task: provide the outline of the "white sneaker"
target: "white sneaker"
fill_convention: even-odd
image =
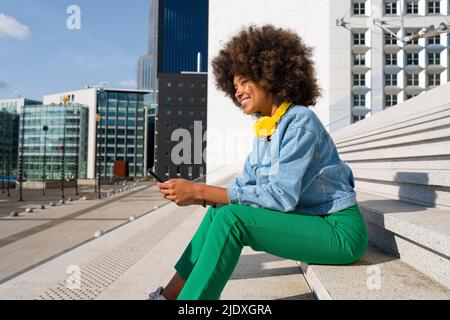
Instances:
[[[156,291],[149,294],[149,298],[146,300],[167,300],[167,298],[163,296],[161,292],[162,292],[163,288],[164,287],[159,287]]]

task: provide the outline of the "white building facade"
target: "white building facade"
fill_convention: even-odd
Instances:
[[[373,22],[375,18],[396,35],[401,36],[400,12],[404,11],[403,22],[406,35],[419,32],[423,28],[449,21],[449,0],[283,0],[279,1],[259,0],[210,0],[209,53],[210,61],[217,55],[223,43],[244,26],[269,23],[279,27],[289,28],[299,33],[307,45],[314,48],[314,58],[318,80],[324,94],[313,109],[328,129],[332,132],[415,96],[449,80],[449,37],[446,33],[430,38],[423,38],[407,43],[396,40]],[[211,172],[224,165],[241,166],[251,147],[252,134],[251,129],[253,119],[242,114],[221,92],[217,91],[212,74],[209,78],[208,103],[208,130],[207,171]],[[346,28],[338,25],[337,20],[346,21]]]
[[[96,178],[96,164],[100,168],[102,177],[107,178],[113,177],[113,165],[115,160],[125,160],[129,166],[129,177],[143,177],[146,169],[147,137],[146,133],[148,105],[147,100],[149,91],[144,90],[99,88],[95,87],[88,87],[84,89],[65,92],[44,96],[44,105],[59,104],[64,102],[81,104],[88,106],[88,137],[87,160],[87,179]],[[96,114],[100,115],[100,120],[97,124]],[[100,159],[96,158],[100,155]]]

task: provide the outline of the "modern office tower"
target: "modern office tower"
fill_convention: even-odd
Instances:
[[[204,137],[206,129],[207,81],[207,75],[199,73],[190,73],[186,74],[160,74],[160,91],[157,116],[156,115],[155,144],[155,171],[159,176],[167,179],[172,178],[183,178],[191,180],[195,179],[206,174],[206,166],[203,154],[206,144]]]
[[[149,12],[149,33],[148,50],[147,54],[140,57],[138,71],[138,88],[158,92],[158,83],[157,78],[159,73],[175,73],[195,71],[202,72],[207,72],[208,68],[208,20],[209,0],[151,0]],[[200,63],[198,58],[200,53]]]
[[[70,102],[83,104],[89,106],[89,125],[87,178],[91,179],[97,176],[96,168],[100,168],[100,175],[105,178],[112,178],[114,174],[114,163],[119,160],[125,163],[130,177],[143,177],[146,169],[146,164],[144,160],[146,151],[146,142],[147,138],[145,134],[146,119],[145,112],[148,91],[142,90],[131,90],[91,87],[85,89],[44,96],[44,104],[58,103],[65,100]]]
[[[24,98],[17,98],[15,99],[1,99],[0,102],[0,111],[4,110],[5,111],[12,113],[19,113],[21,112],[21,108],[26,105],[31,105],[42,104],[42,102]]]
[[[23,167],[24,176],[29,180],[42,180],[45,174],[45,179],[52,180],[59,180],[63,175],[65,179],[87,178],[87,171],[88,107],[78,104],[55,104],[53,105],[27,105],[24,109],[24,115],[21,113],[20,132],[20,140],[22,133],[24,134]],[[22,125],[25,125],[22,131]],[[19,161],[21,156],[19,153]]]
[[[11,113],[0,109],[0,176],[0,180],[5,181],[10,180],[14,180],[17,175],[18,147],[19,129],[19,115],[15,113],[17,112]]]
[[[157,85],[157,79],[158,39],[158,24],[159,0],[150,0],[149,18],[148,43],[148,49],[147,54],[140,57],[138,67],[138,89],[150,90],[155,92],[158,90]]]
[[[8,174],[11,179],[17,177],[18,155],[19,119],[19,115],[25,105],[32,105],[41,104],[41,102],[30,99],[22,98],[16,98],[14,99],[1,99],[0,102],[0,172],[1,172],[0,176],[4,177]]]
[[[140,57],[138,71],[138,88],[151,91],[149,102],[152,107],[148,109],[147,146],[146,161],[147,167],[154,167],[153,156],[156,152],[155,147],[154,129],[158,121],[155,117],[155,113],[158,106],[160,87],[159,74],[165,73],[198,72],[207,71],[208,47],[208,0],[151,0],[149,14],[149,41],[147,54]]]
[[[138,89],[151,90],[157,90],[157,77],[155,57],[151,54],[147,54],[140,57],[139,61],[138,70]]]
[[[208,22],[209,0],[160,0],[159,5],[158,50],[158,73],[176,73],[194,71],[208,72]],[[201,53],[201,69],[198,71],[198,53]]]
[[[313,57],[320,86],[322,90],[322,97],[312,110],[318,115],[328,130],[332,132],[423,92],[449,80],[449,35],[444,33],[438,37],[424,38],[404,44],[387,36],[387,32],[373,22],[378,19],[383,26],[398,35],[401,27],[400,4],[403,4],[405,30],[407,34],[421,30],[432,25],[437,29],[441,23],[449,21],[448,0],[435,1],[421,0],[416,1],[394,0],[285,0],[281,2],[266,0],[246,0],[242,7],[236,6],[235,1],[209,0],[209,55],[212,60],[222,48],[224,43],[244,26],[253,23],[259,25],[271,23],[278,27],[290,28],[299,34],[307,45],[313,48]],[[215,89],[214,79],[210,78],[208,96],[208,127],[220,130],[250,128],[253,122],[251,117],[245,117],[222,93]],[[214,170],[222,165],[229,148],[213,152],[212,148],[208,146],[208,170]],[[238,143],[246,143],[246,147],[233,152],[237,159],[244,159],[252,145],[242,138]],[[337,23],[343,19],[344,25]],[[224,110],[228,111],[224,120]]]

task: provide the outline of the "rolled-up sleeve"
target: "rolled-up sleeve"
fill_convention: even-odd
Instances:
[[[262,183],[256,183],[260,181],[252,171],[248,163],[248,157],[244,169],[244,180],[236,179],[227,186],[227,191],[230,202],[234,204],[247,205],[254,205],[270,209],[286,212],[293,211],[299,202],[302,188],[302,181],[306,171],[313,159],[317,144],[317,137],[315,133],[309,130],[299,127],[294,128],[289,128],[285,133],[279,147],[279,156],[274,156],[271,163],[267,179],[261,179]]]

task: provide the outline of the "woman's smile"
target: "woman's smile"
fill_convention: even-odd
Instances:
[[[269,98],[266,92],[263,87],[245,77],[246,76],[235,75],[233,83],[236,91],[235,93],[235,97],[240,106],[244,113],[251,115],[258,113],[265,115],[272,115],[272,108],[274,105],[273,101]]]

